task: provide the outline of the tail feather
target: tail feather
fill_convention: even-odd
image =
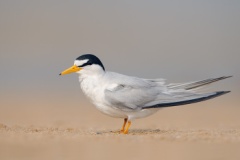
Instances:
[[[215,82],[228,78],[229,78],[233,76],[221,76],[223,77],[216,78],[212,78],[200,81],[186,83],[178,84],[169,84],[168,87],[170,89],[181,89],[190,90],[201,87],[205,85],[211,84],[211,83]]]
[[[203,96],[199,98],[196,98],[188,100],[179,101],[166,103],[162,103],[150,106],[146,106],[141,109],[145,109],[156,108],[169,107],[183,105],[192,104],[190,103],[195,103],[211,99],[228,93],[231,91],[217,91],[219,92],[215,92],[212,94],[207,96]]]

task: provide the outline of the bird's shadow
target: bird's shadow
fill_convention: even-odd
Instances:
[[[153,129],[133,129],[129,130],[128,136],[129,135],[144,135],[159,134],[163,134],[168,132],[167,130]],[[103,130],[105,131],[98,130],[100,131],[96,131],[96,135],[125,135],[119,132],[121,131],[117,130]]]

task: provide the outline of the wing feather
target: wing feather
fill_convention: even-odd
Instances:
[[[154,100],[157,96],[161,89],[160,87],[157,87],[157,84],[140,78],[127,76],[114,73],[109,73],[107,79],[111,79],[111,85],[105,89],[104,94],[105,92],[105,98],[109,103],[112,106],[125,111],[129,111],[141,109],[141,107],[150,102]]]
[[[143,79],[135,77],[131,77],[114,73],[109,73],[107,79],[111,80],[110,85],[104,90],[106,100],[111,106],[119,109],[125,111],[130,111],[151,108],[158,108],[157,106],[161,107],[168,106],[173,106],[182,105],[186,104],[193,103],[209,99],[228,93],[228,92],[221,91],[223,92],[202,93],[196,89],[201,87],[223,79],[229,78],[230,76],[215,78],[199,81],[186,83],[170,84],[165,84],[165,80],[161,79]]]
[[[202,87],[203,86],[210,84],[214,82],[215,82],[228,78],[233,77],[231,76],[221,76],[223,77],[216,78],[212,78],[200,81],[191,82],[185,83],[181,83],[169,84],[168,87],[170,89],[181,89],[190,90]]]

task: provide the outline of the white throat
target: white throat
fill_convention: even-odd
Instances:
[[[84,79],[90,79],[101,78],[105,73],[105,72],[102,68],[101,66],[95,64],[91,64],[93,65],[83,67],[80,71],[76,72],[79,74],[79,78],[80,82]]]

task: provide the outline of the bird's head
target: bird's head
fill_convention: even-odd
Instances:
[[[74,61],[74,65],[71,67],[65,70],[58,75],[63,75],[76,72],[77,73],[81,74],[83,73],[87,73],[92,74],[98,72],[104,72],[105,70],[105,69],[102,63],[99,59],[99,58],[94,55],[90,54],[85,54],[80,56]]]

